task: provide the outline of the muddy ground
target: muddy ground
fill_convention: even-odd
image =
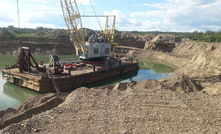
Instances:
[[[180,39],[171,35],[160,35],[147,42],[143,48],[127,46],[120,46],[115,51],[115,55],[130,56],[158,59],[176,66],[176,70],[171,78],[163,79],[158,81],[154,80],[147,80],[139,82],[132,81],[128,83],[122,83],[115,85],[90,89],[83,87],[77,89],[69,94],[57,94],[51,93],[31,98],[22,104],[19,108],[15,109],[10,108],[4,111],[0,111],[0,125],[1,133],[54,133],[120,133],[124,134],[131,133],[194,133],[221,133],[221,98],[221,82],[220,78],[221,70],[220,52],[221,48],[219,44],[208,44],[195,42],[185,39]]]

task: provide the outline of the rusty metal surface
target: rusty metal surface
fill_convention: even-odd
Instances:
[[[84,66],[86,67],[81,67],[71,71],[65,70],[62,74],[58,75],[53,75],[53,78],[57,85],[60,91],[64,91],[70,89],[78,88],[78,87],[86,85],[90,83],[115,76],[132,71],[138,70],[138,63],[135,63],[123,62],[121,66],[111,67],[112,68],[107,68],[100,66],[96,66],[95,71],[92,65]],[[43,92],[54,92],[56,91],[51,81],[47,76],[45,73],[32,73],[26,72],[20,73],[18,68],[13,68],[9,69],[6,69],[2,70],[3,79],[7,81],[23,87],[26,87],[36,91]]]

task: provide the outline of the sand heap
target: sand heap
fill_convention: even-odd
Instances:
[[[192,78],[188,77],[187,75],[181,74],[176,74],[171,77],[167,79],[162,79],[161,82],[165,85],[169,87],[171,89],[175,91],[186,93],[195,92],[201,91],[203,88],[200,83]]]
[[[221,48],[220,44],[211,44],[207,43],[209,44],[204,44],[204,48],[203,48],[199,51],[195,52],[195,54],[189,62],[184,66],[180,69],[177,71],[182,72],[191,77],[210,77],[212,76],[221,74],[221,58],[220,51],[221,53]]]
[[[65,101],[58,106],[37,115],[31,117],[18,123],[12,124],[2,130],[2,133],[52,133],[120,133],[124,134],[129,133],[206,133],[217,133],[221,131],[221,126],[220,117],[216,114],[221,112],[220,103],[220,96],[210,96],[206,94],[182,94],[172,90],[158,81],[154,80],[146,80],[141,82],[120,83],[115,86],[102,87],[89,89],[84,87],[77,89],[68,95]]]
[[[211,90],[218,89],[221,85],[220,81],[221,59],[220,53],[221,49],[220,45],[200,44],[201,45],[192,44],[191,42],[179,43],[180,39],[169,35],[164,36],[160,35],[148,42],[151,44],[146,43],[146,48],[151,50],[144,50],[141,57],[152,57],[172,63],[181,64],[180,69],[176,70],[174,75],[170,78],[158,81],[156,80],[147,80],[139,82],[132,81],[129,83],[120,83],[116,85],[89,89],[84,87],[77,89],[71,93],[64,99],[59,99],[59,96],[52,94],[47,97],[43,95],[36,98],[38,99],[29,99],[17,109],[9,109],[0,112],[0,125],[3,129],[0,133],[33,133],[37,132],[42,133],[120,133],[124,134],[129,133],[217,133],[221,132],[221,123],[219,113],[221,113],[220,102],[221,94],[216,94],[210,95],[200,91],[205,90],[205,86],[197,81],[204,82],[210,82],[213,86],[215,81],[218,87],[210,86]],[[160,44],[164,42],[165,46]],[[155,49],[159,51],[151,51]]]
[[[39,114],[55,107],[62,103],[67,95],[67,93],[56,94],[52,93],[49,93],[45,94],[34,97],[28,99],[21,105],[16,109],[8,108],[8,109],[4,111],[0,111],[0,129],[2,129],[10,124],[19,122],[28,118],[30,118],[37,114]]]
[[[145,45],[144,49],[154,50],[157,51],[168,52],[172,52],[175,47],[175,43],[177,43],[181,42],[181,38],[173,35],[167,34],[159,34],[150,41],[147,41]]]

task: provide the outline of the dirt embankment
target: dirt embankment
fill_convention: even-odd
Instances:
[[[70,43],[70,37],[68,34],[67,30],[61,30],[63,29],[57,30],[51,30],[47,29],[37,33],[32,37],[16,37],[12,35],[9,31],[0,28],[0,53],[15,54],[19,53],[19,47],[29,47],[32,53],[37,54],[62,54],[64,55],[75,54],[75,49],[72,43]],[[149,36],[139,35],[132,34],[128,32],[122,32],[124,33],[117,32],[117,34],[115,38],[115,42],[116,42],[121,46],[126,46],[132,48],[140,48],[140,49],[144,48],[145,44],[145,42],[153,38],[153,37]],[[93,33],[93,31],[88,29],[84,29],[85,33],[89,34]],[[124,48],[124,52],[126,52]]]
[[[221,111],[220,104],[221,91],[220,63],[220,53],[221,45],[216,44],[202,43],[195,42],[185,39],[181,39],[172,35],[159,35],[145,42],[143,46],[119,46],[120,51],[115,51],[116,55],[136,56],[146,58],[152,58],[165,61],[178,67],[174,74],[171,78],[163,79],[158,81],[154,80],[147,80],[139,82],[120,83],[116,85],[89,89],[83,87],[76,90],[69,94],[64,101],[59,101],[56,106],[47,109],[50,105],[50,98],[43,99],[43,103],[39,103],[26,107],[27,104],[35,104],[36,98],[30,99],[22,105],[17,110],[9,109],[5,111],[1,111],[0,122],[3,129],[0,132],[5,133],[95,133],[184,133],[217,133],[221,132],[221,126],[220,115]],[[31,113],[35,107],[43,108],[40,113]],[[43,96],[38,96],[37,100],[42,100]],[[23,117],[18,123],[19,116]],[[21,109],[25,110],[20,113]],[[10,113],[14,113],[12,117]],[[123,50],[128,50],[127,52]]]
[[[173,35],[165,34],[161,34],[147,41],[146,42],[143,48],[139,48],[142,46],[137,46],[132,47],[125,45],[118,46],[116,50],[115,49],[115,54],[121,56],[137,57],[146,58],[150,58],[160,60],[176,66],[177,68],[174,74],[183,74],[191,78],[200,82],[203,87],[203,91],[214,94],[221,93],[221,87],[220,89],[221,83],[221,57],[220,53],[221,49],[221,43],[207,43],[197,42],[187,39],[182,39]]]
[[[36,115],[51,109],[57,106],[62,103],[65,99],[67,95],[67,93],[56,94],[52,93],[50,93],[42,95],[27,99],[26,102],[25,102],[16,109],[9,108],[0,112],[0,130],[11,124],[20,122],[21,121],[30,118],[34,115]]]
[[[20,53],[20,48],[23,47],[29,47],[31,52],[31,53],[36,54],[44,55],[53,54],[58,54],[63,55],[61,54],[68,55],[75,54],[75,50],[72,44],[56,43],[40,42],[42,43],[30,42],[0,42],[0,53],[3,54],[15,54],[15,55]]]
[[[19,49],[21,47],[29,47],[31,52],[31,53],[38,54],[64,54],[66,55],[71,54],[75,54],[75,50],[73,44],[70,43],[70,38],[71,37],[67,36],[67,31],[65,30],[46,30],[36,33],[30,37],[18,37],[20,36],[16,37],[10,33],[10,32],[5,29],[0,29],[0,53],[3,54],[17,54],[20,52]]]
[[[174,74],[183,74],[191,78],[200,82],[203,87],[203,91],[213,94],[221,93],[221,87],[220,89],[221,81],[221,57],[220,53],[221,49],[221,43],[205,43],[195,42],[188,39],[180,39],[172,35],[158,35],[151,40],[146,42],[145,46],[143,50],[139,50],[139,54],[135,55],[136,57],[151,58],[161,60],[169,63],[174,65],[178,67]]]
[[[146,81],[138,82],[122,83],[112,86],[88,89],[89,88],[79,88],[68,95],[63,103],[51,109],[39,114],[32,114],[32,116],[25,120],[21,119],[18,123],[11,124],[3,129],[1,133],[16,133],[20,134],[29,133],[107,133],[185,133],[217,133],[221,131],[221,127],[220,116],[216,114],[221,112],[220,103],[220,96],[213,96],[201,93],[200,92],[192,94],[184,94],[171,90],[171,87],[163,85],[161,82],[154,80],[144,80]],[[176,85],[182,88],[183,86],[178,85],[186,85],[181,83]],[[51,105],[44,104],[45,108]]]
[[[220,58],[221,58],[219,53],[221,48],[221,43],[203,43],[197,42],[187,39],[182,39],[173,35],[165,34],[160,34],[153,38],[146,37],[146,38],[150,39],[145,41],[145,40],[140,44],[139,44],[132,46],[126,44],[118,46],[114,51],[116,55],[123,56],[135,57],[151,58],[164,61],[174,65],[178,67],[180,71],[178,72],[182,72],[187,75],[191,77],[210,77],[215,75],[219,75],[221,72],[221,63]],[[131,34],[131,38],[133,37],[135,40],[136,35],[132,36]]]

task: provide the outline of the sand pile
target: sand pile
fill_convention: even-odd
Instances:
[[[12,124],[2,130],[2,133],[41,133],[60,133],[64,134],[69,133],[120,133],[124,134],[129,133],[206,133],[217,133],[221,131],[220,125],[221,125],[220,119],[216,112],[221,112],[220,105],[220,96],[209,96],[205,94],[182,94],[175,91],[171,90],[158,81],[154,80],[144,80],[146,81],[139,82],[121,83],[115,86],[103,87],[89,89],[84,87],[77,89],[68,95],[65,101],[56,107],[22,121],[18,123]]]
[[[181,42],[181,38],[178,37],[173,35],[167,34],[159,34],[150,41],[147,41],[145,44],[145,45],[144,49],[149,50],[159,51],[166,52],[172,52],[175,47],[175,43]]]
[[[43,112],[53,108],[57,106],[65,100],[65,97],[68,95],[65,93],[57,94],[51,93],[47,93],[49,94],[45,94],[41,95],[31,98],[28,99],[21,105],[16,109],[9,108],[3,111],[0,111],[0,129],[2,129],[10,124],[19,122],[28,118],[30,118],[35,115]]]
[[[167,79],[162,79],[161,82],[165,85],[169,87],[173,90],[175,91],[187,93],[201,91],[203,88],[200,83],[192,78],[188,77],[187,75],[181,74],[176,74],[171,77]]]

